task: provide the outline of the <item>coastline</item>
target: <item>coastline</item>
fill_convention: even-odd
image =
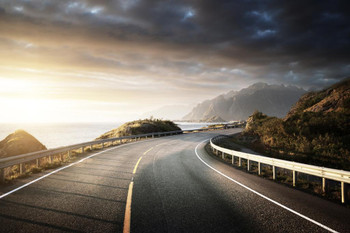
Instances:
[[[96,123],[92,122],[90,123],[22,123],[0,123],[0,141],[16,130],[21,129],[25,130],[36,138],[45,145],[49,149],[80,143],[93,140],[106,132],[118,127],[126,122],[116,122]],[[184,130],[195,129],[216,123],[190,122],[175,122],[180,128]]]

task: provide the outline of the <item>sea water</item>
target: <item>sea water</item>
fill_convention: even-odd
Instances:
[[[64,146],[71,145],[84,142],[91,141],[98,137],[104,133],[116,128],[120,126],[124,122],[111,122],[109,123],[41,123],[37,123],[33,124],[25,123],[0,123],[0,141],[10,134],[14,132],[15,130],[22,129],[34,136],[36,138],[49,149]],[[181,129],[186,130],[196,129],[210,125],[210,123],[176,122]]]

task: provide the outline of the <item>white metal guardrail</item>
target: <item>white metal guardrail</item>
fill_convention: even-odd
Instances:
[[[276,168],[281,168],[291,170],[293,175],[293,186],[296,186],[297,178],[296,172],[298,172],[315,176],[322,178],[322,188],[323,192],[326,192],[326,185],[327,179],[341,182],[341,200],[343,204],[346,200],[347,194],[347,184],[350,184],[350,172],[342,170],[328,168],[311,165],[290,161],[252,154],[228,149],[219,146],[214,143],[219,140],[224,136],[216,136],[210,140],[210,145],[214,153],[216,153],[218,156],[220,152],[223,160],[227,154],[232,156],[232,164],[234,164],[235,158],[238,158],[238,165],[241,166],[242,164],[241,158],[247,160],[247,170],[249,171],[251,168],[251,162],[255,162],[258,163],[258,174],[261,175],[261,164],[272,166],[273,179],[276,180]]]
[[[237,127],[237,125],[226,125],[222,127],[207,128],[203,129],[183,130],[163,132],[159,132],[144,134],[128,136],[98,140],[91,141],[57,148],[24,154],[0,159],[0,183],[3,183],[5,180],[5,168],[7,168],[15,165],[19,165],[19,173],[21,174],[25,172],[25,168],[24,164],[32,162],[36,162],[36,167],[40,166],[39,162],[41,158],[48,157],[50,162],[52,161],[52,156],[57,155],[61,155],[64,153],[68,153],[68,158],[73,150],[81,149],[83,153],[85,148],[89,147],[92,149],[94,145],[102,145],[102,149],[106,143],[114,144],[119,141],[121,145],[121,143],[126,140],[139,140],[142,138],[150,138],[187,133],[211,130]]]

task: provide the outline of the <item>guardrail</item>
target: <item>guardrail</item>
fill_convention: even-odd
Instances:
[[[348,171],[334,169],[305,164],[296,162],[273,158],[232,150],[221,147],[214,143],[219,140],[224,136],[216,136],[210,140],[210,145],[214,153],[218,155],[220,152],[223,160],[226,154],[232,156],[232,165],[235,161],[235,157],[239,158],[238,159],[238,166],[242,166],[242,159],[247,160],[247,170],[249,171],[251,168],[251,163],[254,162],[258,163],[258,175],[262,174],[261,173],[261,164],[272,166],[273,180],[277,179],[276,178],[276,168],[281,168],[291,170],[293,175],[293,186],[296,187],[297,177],[297,172],[298,172],[315,176],[322,178],[322,190],[325,194],[327,186],[326,184],[327,180],[332,180],[341,182],[341,200],[344,204],[347,200],[347,184],[350,184],[350,172]]]
[[[52,163],[52,156],[57,155],[61,156],[61,161],[63,161],[63,154],[69,153],[67,154],[69,159],[73,150],[81,149],[82,153],[86,150],[83,150],[89,146],[91,151],[95,145],[100,145],[104,147],[106,143],[113,145],[115,145],[119,140],[119,144],[121,144],[127,140],[139,140],[144,137],[145,139],[170,135],[203,131],[228,128],[237,127],[236,125],[226,125],[222,127],[207,128],[203,129],[183,130],[163,132],[159,132],[144,134],[128,136],[98,140],[91,141],[57,148],[24,154],[0,159],[0,183],[5,183],[5,168],[7,168],[15,165],[19,165],[19,174],[25,173],[25,163],[35,162],[37,169],[40,165],[40,159],[47,157],[49,162]]]

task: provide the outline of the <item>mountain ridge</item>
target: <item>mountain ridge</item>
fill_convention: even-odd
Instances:
[[[284,117],[287,113],[292,105],[299,99],[302,94],[307,92],[303,89],[295,86],[273,85],[261,82],[259,82],[242,89],[239,91],[231,91],[225,94],[222,94],[210,100],[206,100],[198,104],[187,114],[183,118],[183,120],[198,121],[211,118],[216,116],[229,121],[236,120],[245,120],[256,110],[262,111],[269,115],[279,117]]]

